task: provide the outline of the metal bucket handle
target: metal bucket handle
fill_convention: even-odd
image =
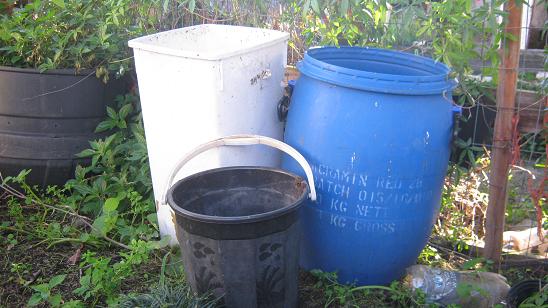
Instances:
[[[305,171],[310,189],[309,197],[312,201],[316,201],[316,193],[312,171],[310,166],[304,157],[296,150],[292,147],[278,140],[268,137],[256,135],[232,135],[217,139],[200,145],[184,156],[178,161],[170,173],[167,180],[163,194],[161,198],[163,204],[167,204],[167,193],[176,175],[185,164],[196,156],[210,149],[222,146],[236,146],[261,144],[276,148],[286,153],[295,159]]]

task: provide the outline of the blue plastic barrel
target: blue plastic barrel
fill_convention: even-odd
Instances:
[[[341,47],[322,47],[308,50],[303,60],[297,66],[301,74],[294,87],[285,132],[285,141],[302,153],[312,166],[318,193],[318,202],[308,202],[302,209],[303,236],[301,254],[301,266],[308,270],[317,269],[330,272],[337,271],[340,282],[362,285],[388,283],[402,276],[406,267],[413,264],[427,241],[439,210],[442,187],[448,163],[453,121],[451,92],[456,83],[450,79],[448,67],[431,59],[401,52],[371,48]],[[283,167],[298,174],[303,172],[291,159],[284,159]]]

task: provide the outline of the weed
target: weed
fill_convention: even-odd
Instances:
[[[352,286],[339,284],[337,281],[337,273],[324,272],[319,270],[314,270],[310,272],[318,279],[314,287],[323,290],[326,298],[325,306],[327,307],[334,303],[341,305],[345,305],[348,301],[352,299]]]
[[[80,287],[76,289],[74,294],[89,304],[104,302],[115,304],[118,298],[122,283],[135,274],[135,267],[149,261],[151,251],[166,246],[166,240],[154,241],[158,236],[158,231],[147,159],[147,154],[138,102],[135,96],[128,95],[117,97],[118,108],[108,110],[109,118],[100,124],[96,130],[111,133],[107,138],[90,142],[90,149],[83,151],[80,156],[89,158],[91,165],[76,167],[75,177],[62,187],[48,187],[45,191],[27,185],[25,179],[31,170],[25,170],[16,176],[4,178],[1,185],[11,195],[8,199],[8,214],[11,220],[2,222],[0,230],[9,232],[7,236],[2,238],[8,248],[18,244],[18,234],[27,235],[26,239],[35,241],[31,247],[35,247],[45,244],[49,247],[63,243],[85,244],[89,251],[82,253],[80,266],[83,272],[80,281]],[[39,285],[39,294],[33,296],[33,301],[49,301],[51,305],[59,304],[59,298],[48,289],[46,285]],[[114,256],[97,253],[93,246],[107,248],[113,245],[121,249]],[[20,283],[25,284],[20,266],[14,269]],[[80,302],[72,301],[62,305],[77,307]]]
[[[468,138],[466,141],[457,137],[454,142],[456,147],[460,153],[457,159],[456,165],[463,166],[476,167],[476,161],[481,155],[484,151],[483,147],[475,146],[472,142],[472,138]]]
[[[526,300],[519,305],[519,308],[547,308],[548,306],[548,289],[545,285],[540,291],[527,298]]]
[[[167,245],[167,241],[153,242],[147,242],[140,240],[132,240],[129,246],[129,252],[120,252],[121,261],[115,263],[111,257],[98,256],[95,252],[89,251],[82,254],[82,261],[80,265],[85,271],[80,280],[81,286],[74,291],[74,293],[81,296],[86,300],[90,299],[94,302],[104,298],[108,304],[116,304],[122,281],[127,279],[135,273],[135,267],[147,261],[152,250],[162,247]]]
[[[401,283],[397,281],[392,282],[389,286],[376,286],[374,285],[357,287],[352,285],[343,285],[337,282],[337,274],[324,272],[314,269],[311,273],[317,278],[317,282],[314,284],[314,288],[321,289],[321,293],[325,296],[324,307],[340,306],[349,307],[427,307],[431,304],[426,303],[426,297],[420,290],[415,292],[405,286]],[[436,307],[433,303],[431,306]]]
[[[60,293],[52,294],[53,289],[64,281],[66,275],[58,275],[51,278],[48,283],[44,283],[36,285],[30,286],[35,292],[31,297],[28,302],[28,306],[36,306],[42,302],[46,301],[53,307],[57,307],[61,305],[62,301],[62,297]]]
[[[489,160],[488,156],[484,156],[477,159],[475,167],[468,170],[463,169],[457,166],[452,166],[448,173],[442,194],[442,199],[439,217],[437,222],[434,227],[434,234],[448,240],[454,244],[457,250],[461,251],[468,248],[467,241],[476,241],[484,236],[485,217],[488,200],[487,188]]]
[[[8,245],[8,247],[17,245],[18,242],[14,234],[12,233],[11,233],[6,236],[5,241]]]
[[[27,285],[28,282],[24,279],[24,275],[28,274],[31,268],[29,264],[21,263],[12,263],[11,265],[10,272],[16,274],[17,276],[17,283],[21,285]]]
[[[131,56],[126,43],[129,39],[145,33],[146,27],[142,24],[135,24],[142,9],[149,2],[137,3],[133,1],[115,0],[92,1],[88,0],[80,1],[56,0],[58,1],[32,1],[8,14],[0,14],[0,45],[5,46],[0,49],[0,65],[37,68],[41,71],[58,68],[94,69],[97,76],[106,81],[111,73],[122,74],[129,69]]]
[[[23,210],[21,205],[16,198],[9,198],[7,203],[8,209],[8,215],[13,219],[19,224],[20,224],[24,221]]]
[[[117,97],[118,111],[109,107],[109,118],[99,124],[98,131],[112,131],[111,135],[103,139],[90,142],[91,148],[83,151],[79,156],[91,158],[91,166],[77,166],[74,179],[70,180],[62,187],[48,187],[45,192],[30,186],[24,181],[30,170],[24,170],[16,176],[4,178],[2,185],[11,193],[9,214],[15,222],[10,222],[1,229],[15,230],[26,233],[51,245],[68,242],[99,244],[99,239],[106,239],[111,243],[127,249],[127,243],[133,240],[150,240],[158,236],[158,230],[153,199],[144,134],[140,112],[135,112],[138,102],[135,96],[128,95]],[[33,213],[28,217],[23,218],[22,209],[27,208]],[[20,187],[19,192],[8,185],[13,184]],[[35,228],[27,228],[30,220]]]
[[[433,266],[437,266],[441,265],[444,261],[437,249],[429,245],[426,245],[424,249],[421,252],[418,258],[417,262],[420,264],[430,265]]]
[[[493,261],[482,257],[477,257],[479,258],[474,258],[465,262],[461,265],[461,269],[464,270],[474,270],[480,272],[492,271]]]
[[[138,103],[135,96],[128,95],[117,98],[118,111],[108,107],[108,119],[100,123],[97,128],[97,132],[112,131],[112,135],[104,139],[90,142],[90,148],[80,152],[79,157],[87,157],[91,159],[91,166],[78,167],[74,179],[68,181],[65,187],[72,194],[67,199],[71,206],[88,215],[96,217],[93,223],[94,231],[90,236],[103,237],[111,233],[125,242],[132,239],[150,239],[158,236],[157,225],[152,197],[152,188],[147,158],[146,146],[140,112],[134,112]]]

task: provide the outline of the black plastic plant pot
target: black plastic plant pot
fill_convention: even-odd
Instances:
[[[300,177],[280,170],[256,167],[231,167],[210,170],[190,176],[176,183],[168,192],[168,203],[175,212],[177,237],[180,244],[187,278],[194,291],[200,294],[211,292],[216,296],[224,298],[224,304],[229,307],[296,307],[298,299],[298,257],[299,247],[298,210],[306,199],[308,187],[305,181]]]
[[[529,297],[540,291],[546,284],[543,280],[524,280],[512,286],[509,291],[507,295],[507,306],[511,308],[517,308]]]
[[[82,161],[74,155],[89,147],[89,140],[97,139],[102,136],[95,133],[95,128],[106,116],[106,106],[114,103],[115,95],[124,94],[128,88],[128,79],[112,79],[106,84],[96,77],[93,71],[82,71],[76,74],[74,70],[53,70],[43,73],[33,69],[24,69],[0,66],[0,171],[3,176],[17,174],[23,169],[33,169],[26,182],[42,186],[63,183],[74,176],[75,166]]]

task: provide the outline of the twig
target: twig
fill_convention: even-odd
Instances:
[[[44,203],[38,202],[35,201],[37,200],[32,200],[37,204],[44,207],[57,211],[79,218],[83,220],[91,221],[91,219],[89,217],[83,216],[73,212],[62,209],[58,207],[49,205]],[[27,208],[33,208],[31,207],[24,207]]]
[[[13,232],[20,232],[28,235],[37,236],[37,235],[28,231],[22,229],[12,228],[14,227],[4,226],[0,225],[0,230],[12,231]]]
[[[24,101],[31,100],[44,96],[64,91],[73,87],[77,85],[96,73],[96,68],[101,66],[104,62],[104,60],[97,65],[95,69],[83,78],[72,84],[68,86],[61,89],[44,93],[31,97],[21,99]],[[111,62],[108,63],[116,63],[116,62],[125,60],[127,59],[123,59],[115,61]]]
[[[350,292],[353,292],[363,290],[370,290],[375,289],[387,291],[394,293],[401,295],[400,296],[405,295],[404,293],[389,287],[384,286],[370,285],[368,286],[362,286],[356,287],[350,290]],[[411,296],[409,296],[409,299],[418,306],[423,306],[418,302]]]
[[[22,100],[24,101],[33,100],[40,97],[45,96],[52,94],[58,93],[69,89],[75,86],[84,81],[88,78],[96,73],[96,70],[93,70],[92,72],[87,75],[83,78],[72,84],[66,87],[53,91],[47,92],[31,97],[23,98]]]
[[[130,249],[130,247],[113,239],[105,235],[107,234],[102,234],[102,237],[106,240],[125,249],[131,250]],[[84,225],[85,224],[93,230],[101,234],[101,232],[92,225],[92,224],[85,220],[83,220]]]
[[[8,194],[16,196],[20,198],[24,198],[25,197],[23,193],[20,192],[8,185],[4,184],[0,184],[0,188],[1,188],[7,192]],[[2,175],[0,171],[0,182],[3,183],[4,181],[4,177],[3,179]]]
[[[108,62],[110,64],[122,62],[129,60],[135,57],[133,56],[129,56],[131,57],[128,57],[121,59]]]
[[[429,245],[437,249],[439,249],[444,251],[447,253],[451,253],[460,258],[464,260],[469,260],[470,258],[470,257],[466,255],[448,248],[442,246],[431,241],[429,241],[428,244]]]
[[[47,250],[48,249],[55,245],[67,242],[83,243],[85,242],[80,239],[74,238],[61,238],[51,243],[47,246]]]
[[[209,18],[194,11],[194,12],[189,10],[188,8],[184,7],[184,10],[203,19],[204,20],[210,22],[223,22],[230,21],[235,19],[234,17],[223,19],[216,19]]]

